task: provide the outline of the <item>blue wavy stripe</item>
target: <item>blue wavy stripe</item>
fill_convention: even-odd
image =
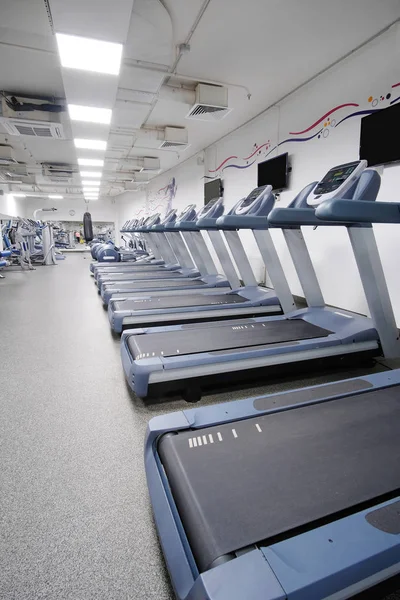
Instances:
[[[390,102],[391,105],[394,104],[400,100],[400,96]]]
[[[286,143],[291,142],[305,142],[311,140],[321,134],[322,128],[319,131],[311,136],[304,138],[288,138],[279,143],[272,148],[265,156],[266,157],[270,154],[277,148]]]
[[[217,178],[217,174],[216,176],[204,176],[200,179],[210,179],[212,180]]]
[[[337,127],[342,123],[348,119],[349,119],[355,116],[371,114],[377,112],[378,112],[383,109],[382,108],[379,108],[375,109],[370,109],[359,111],[357,111],[348,115],[336,123],[335,127]]]
[[[223,171],[228,168],[245,169],[246,169],[253,165],[256,161],[257,160],[255,160],[250,163],[246,165],[242,165],[244,166],[234,164],[228,165],[222,168]]]

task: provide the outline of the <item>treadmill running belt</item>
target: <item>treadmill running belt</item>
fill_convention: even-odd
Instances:
[[[115,310],[131,311],[148,310],[160,310],[168,308],[193,307],[211,305],[218,305],[239,304],[247,301],[245,298],[237,294],[206,294],[200,293],[198,294],[192,294],[188,296],[181,296],[175,295],[171,296],[153,297],[146,299],[140,298],[136,300],[130,299],[123,302],[115,302]]]
[[[135,273],[137,272],[121,273],[101,274],[98,279],[98,281],[107,282],[130,280],[134,281],[137,280],[158,279],[171,278],[179,279],[183,276],[178,272],[173,271],[167,272],[159,271],[161,272],[151,272]]]
[[[194,329],[186,329],[170,332],[163,332],[145,335],[135,335],[129,336],[127,343],[134,358],[139,355],[146,354],[165,357],[206,352],[243,348],[268,344],[279,343],[324,337],[328,336],[332,332],[300,319],[282,319],[267,321],[263,323],[255,322],[249,319],[247,324],[231,325],[225,323],[212,325],[206,328],[202,328],[196,337]]]
[[[207,428],[161,437],[158,449],[183,524],[200,571],[207,570],[218,557],[256,543],[265,542],[277,535],[286,534],[290,537],[290,531],[357,506],[400,489],[400,439],[398,427],[400,416],[400,385],[341,399]]]
[[[162,279],[150,281],[145,283],[140,281],[134,282],[115,284],[107,284],[104,289],[112,289],[112,287],[123,289],[125,288],[134,290],[135,289],[139,290],[146,288],[166,288],[178,286],[181,287],[200,287],[205,284],[200,280],[187,279],[183,278],[179,280],[173,280],[163,281]]]

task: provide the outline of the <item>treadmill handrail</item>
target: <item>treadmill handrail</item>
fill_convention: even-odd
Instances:
[[[321,204],[316,211],[317,216],[322,220],[334,220],[341,223],[350,223],[354,225],[360,224],[385,223],[400,223],[400,203],[392,202],[376,202],[356,200],[334,199]]]
[[[218,229],[226,231],[232,230],[247,229],[254,230],[256,229],[261,230],[265,230],[269,228],[268,220],[268,216],[252,216],[250,215],[245,217],[236,215],[226,215],[218,219],[216,224]]]
[[[218,229],[219,229],[218,225],[217,224],[218,218],[209,218],[205,217],[200,219],[196,221],[196,225],[199,230]]]
[[[313,226],[334,226],[343,225],[340,222],[330,221],[319,219],[314,208],[287,208],[276,208],[272,210],[268,218],[269,227],[274,228],[299,228],[306,225]],[[319,206],[324,206],[324,203]]]

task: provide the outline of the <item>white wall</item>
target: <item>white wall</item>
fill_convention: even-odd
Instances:
[[[400,43],[399,26],[393,28],[280,103],[204,151],[204,165],[198,164],[197,157],[192,158],[173,169],[152,180],[146,191],[140,194],[124,194],[122,214],[127,218],[156,211],[164,212],[171,205],[179,210],[189,203],[203,204],[203,176],[219,176],[224,180],[226,209],[257,186],[257,163],[287,150],[292,167],[288,190],[281,194],[279,202],[283,207],[307,184],[322,177],[333,165],[358,159],[361,116],[352,113],[386,107],[400,96],[400,86],[394,87],[400,80]],[[327,303],[363,313],[368,311],[345,228],[320,228],[314,231],[305,227],[305,235]],[[400,282],[394,258],[400,255],[399,225],[382,225],[374,227],[398,322],[400,325]],[[400,165],[384,168],[379,200],[400,201]],[[293,292],[298,295],[303,294],[281,234],[278,230],[273,235]],[[263,265],[255,245],[249,235],[242,236],[258,279],[263,280]],[[320,117],[331,111],[329,119]],[[204,127],[216,125],[204,122]]]
[[[24,214],[24,206],[23,199],[19,198],[15,198],[12,194],[8,193],[7,186],[0,186],[0,190],[3,190],[3,195],[0,195],[0,217],[15,217],[20,216]]]
[[[82,199],[67,199],[59,200],[43,199],[32,197],[27,197],[24,201],[24,216],[32,218],[35,210],[39,208],[47,208],[56,207],[57,211],[53,213],[39,213],[37,218],[65,221],[82,221],[83,215],[87,210],[91,213],[93,221],[102,221],[116,223],[117,219],[117,205],[115,200],[108,198],[90,202],[88,206]],[[75,211],[72,216],[69,211]]]

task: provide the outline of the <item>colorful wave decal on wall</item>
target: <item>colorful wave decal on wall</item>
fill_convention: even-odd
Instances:
[[[283,145],[290,142],[306,142],[316,137],[321,134],[322,130],[321,128],[320,130],[311,136],[304,138],[288,138],[279,143],[269,150],[269,152],[265,155],[266,157],[274,151],[274,150]]]
[[[289,132],[290,135],[300,135],[308,132],[315,128],[317,125],[326,120],[329,116],[333,114],[337,111],[343,108],[351,106],[353,107],[357,107],[360,105],[356,103],[344,103],[333,108],[326,113],[315,122],[307,128],[301,131],[293,132]]]
[[[250,163],[245,165],[241,165],[233,164],[227,165],[221,170],[223,171],[226,169],[232,168],[241,169],[246,169],[253,165],[256,161],[256,159],[255,159]]]
[[[250,162],[247,162],[257,154],[261,154],[262,149],[264,149],[263,158],[267,157],[275,150],[285,144],[307,142],[315,138],[327,138],[330,132],[344,122],[352,118],[371,114],[379,111],[385,108],[385,106],[378,107],[378,104],[387,101],[392,105],[400,101],[400,96],[394,99],[391,98],[392,94],[391,91],[376,97],[370,95],[367,100],[371,108],[354,111],[346,115],[337,122],[335,118],[331,118],[336,112],[345,108],[353,107],[357,108],[361,106],[354,102],[347,102],[333,107],[309,126],[301,131],[289,132],[289,136],[298,136],[311,131],[323,123],[315,134],[305,137],[289,137],[283,140],[274,146],[270,148],[270,140],[260,145],[254,144],[253,150],[249,156],[243,157],[238,160],[245,162],[247,164],[231,163],[229,162],[239,158],[233,155],[224,159],[216,169],[209,169],[209,173],[214,175],[206,175],[201,179],[214,179],[228,168],[241,169],[246,169],[252,166],[257,160],[257,158]],[[400,82],[391,85],[391,89],[400,87]]]
[[[215,169],[210,169],[209,172],[211,173],[219,171],[224,164],[225,166],[225,163],[232,159],[236,159],[239,157],[235,156],[231,156],[227,158]]]

